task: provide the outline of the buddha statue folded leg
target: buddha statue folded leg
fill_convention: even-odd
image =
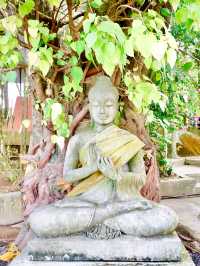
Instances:
[[[80,232],[84,232],[91,227],[104,222],[108,226],[111,228],[118,226],[123,233],[127,234],[145,236],[150,236],[158,234],[166,234],[173,231],[177,224],[177,218],[174,212],[166,207],[159,207],[146,200],[141,199],[141,200],[136,199],[131,201],[122,201],[107,203],[109,204],[97,205],[86,202],[85,203],[81,202],[81,206],[77,204],[80,202],[75,200],[73,206],[73,201],[65,202],[65,207],[57,207],[54,205],[50,205],[39,209],[31,214],[29,218],[29,222],[32,229],[39,237],[54,237],[68,235]],[[40,220],[38,224],[38,216]]]
[[[175,212],[171,209],[165,206],[155,204],[152,209],[142,210],[136,210],[123,214],[117,216],[113,218],[108,219],[103,223],[109,227],[120,230],[122,232],[128,235],[149,237],[157,235],[164,235],[172,233],[176,229],[178,222],[178,218]]]

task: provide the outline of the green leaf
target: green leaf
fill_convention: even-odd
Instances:
[[[98,31],[101,31],[109,34],[116,38],[120,43],[120,44],[124,45],[125,41],[126,41],[126,37],[121,28],[119,25],[120,24],[115,23],[111,21],[105,21],[101,22],[98,26]]]
[[[84,21],[83,24],[83,29],[85,33],[88,33],[90,29],[91,24],[93,23],[96,17],[96,14],[94,13],[89,13],[89,18]]]
[[[175,15],[176,21],[178,24],[184,23],[186,20],[187,18],[188,20],[188,11],[186,7],[183,7],[177,11]]]
[[[176,11],[179,5],[180,1],[181,0],[169,0],[170,3],[174,11]]]
[[[63,66],[67,64],[64,60],[60,59],[58,59],[56,63],[58,64],[56,65]]]
[[[115,65],[111,63],[109,64],[105,64],[104,62],[103,67],[104,71],[111,77],[115,69]]]
[[[55,124],[55,122],[59,116],[63,113],[63,108],[61,104],[57,102],[53,103],[51,106],[51,111],[52,109],[51,114],[51,119],[54,124]]]
[[[52,65],[53,61],[53,50],[50,46],[49,48],[44,47],[40,47],[39,51],[40,53],[40,58],[49,62],[50,65]]]
[[[144,59],[144,63],[147,69],[150,69],[152,62],[152,57],[148,57]]]
[[[49,4],[53,7],[53,6],[58,7],[59,7],[60,3],[60,0],[48,0]]]
[[[28,23],[28,31],[31,37],[33,38],[37,38],[39,29],[39,21],[37,20],[29,20]]]
[[[78,85],[83,78],[83,71],[81,67],[77,66],[73,66],[71,69],[71,75],[76,84]]]
[[[70,64],[74,66],[75,65],[77,65],[78,61],[77,57],[76,56],[72,56],[69,61]]]
[[[63,137],[66,138],[68,137],[70,132],[69,131],[69,125],[65,122],[64,124],[63,122],[57,131],[58,134]]]
[[[46,60],[40,59],[39,64],[37,66],[42,73],[44,77],[45,76],[46,76],[49,71],[50,67],[51,67],[50,63]]]
[[[69,77],[65,75],[64,76],[64,84],[68,84],[69,82]]]
[[[155,42],[152,49],[152,54],[156,60],[160,61],[162,60],[167,49],[167,43],[164,41],[160,40],[160,41]]]
[[[133,41],[131,37],[130,39],[126,40],[125,45],[125,50],[127,55],[131,57],[134,57],[134,54]]]
[[[167,50],[167,61],[171,67],[172,68],[173,68],[176,62],[177,57],[177,53],[174,49],[170,48]]]
[[[21,27],[22,25],[22,20],[18,18],[15,16],[9,16],[1,20],[3,26],[6,30],[7,31],[13,33],[11,34],[15,34],[17,30],[17,27]]]
[[[5,0],[0,0],[0,8],[5,9],[7,6],[7,1]]]
[[[54,99],[48,98],[47,98],[44,103],[42,107],[43,108],[44,118],[47,122],[51,117],[51,113],[52,111],[51,107],[52,105],[55,101]]]
[[[83,51],[84,51],[85,47],[85,42],[82,40],[78,40],[80,41],[73,42],[70,44],[71,48],[75,51],[76,51],[79,56],[80,56]]]
[[[55,58],[60,59],[64,56],[64,52],[60,50],[54,55]]]
[[[95,9],[99,9],[97,8],[101,7],[102,3],[103,4],[102,0],[94,0],[91,2],[91,6]]]
[[[62,88],[62,92],[63,90],[64,95],[66,98],[66,99],[70,100],[71,98],[70,91],[71,93],[72,88],[72,84],[70,83],[65,84]]]
[[[24,3],[19,6],[19,14],[22,18],[23,17],[27,15],[32,12],[32,11],[35,6],[35,4],[33,0],[26,0]]]
[[[138,5],[142,6],[144,4],[145,0],[137,0],[135,1]]]
[[[29,51],[28,57],[29,67],[32,66],[36,66],[38,64],[39,60],[39,52]]]
[[[170,10],[167,8],[161,8],[160,11],[161,15],[165,17],[169,17],[171,14]]]
[[[17,75],[15,71],[9,71],[11,72],[7,72],[5,76],[6,81],[9,82],[15,82],[17,77]]]
[[[189,62],[185,63],[182,67],[182,68],[184,71],[188,71],[193,67],[193,63],[192,62]]]
[[[92,33],[88,33],[85,40],[88,47],[89,48],[91,48],[95,43],[97,39],[97,33],[95,32],[90,32]]]
[[[17,39],[11,35],[11,34],[7,32],[5,35],[0,36],[0,52],[4,54],[7,54],[9,50],[12,50],[17,47],[18,43]]]

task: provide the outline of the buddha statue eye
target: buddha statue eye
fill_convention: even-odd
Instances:
[[[97,103],[93,103],[92,106],[94,107],[98,107],[100,105]]]
[[[107,107],[112,107],[114,104],[112,102],[108,102],[104,105]]]

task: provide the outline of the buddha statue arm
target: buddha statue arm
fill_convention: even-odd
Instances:
[[[130,160],[128,164],[129,168],[129,171],[118,170],[119,174],[118,173],[119,177],[117,180],[117,190],[120,197],[124,199],[128,199],[134,196],[138,196],[140,195],[140,191],[143,185],[145,184],[146,180],[146,175],[144,162],[143,157],[143,151],[141,150]]]
[[[79,168],[77,168],[79,160],[79,151],[80,147],[79,140],[78,136],[74,135],[70,140],[68,145],[64,164],[63,175],[64,179],[69,182],[72,183],[79,181],[89,176],[97,171],[97,166],[95,160],[95,154],[90,160],[87,165]]]

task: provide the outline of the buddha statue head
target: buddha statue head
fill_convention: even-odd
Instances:
[[[91,117],[94,123],[101,125],[106,125],[111,123],[114,121],[116,114],[118,110],[118,101],[119,95],[117,89],[113,85],[109,77],[103,76],[99,76],[96,81],[94,85],[90,90],[88,95],[89,101],[89,109]]]

